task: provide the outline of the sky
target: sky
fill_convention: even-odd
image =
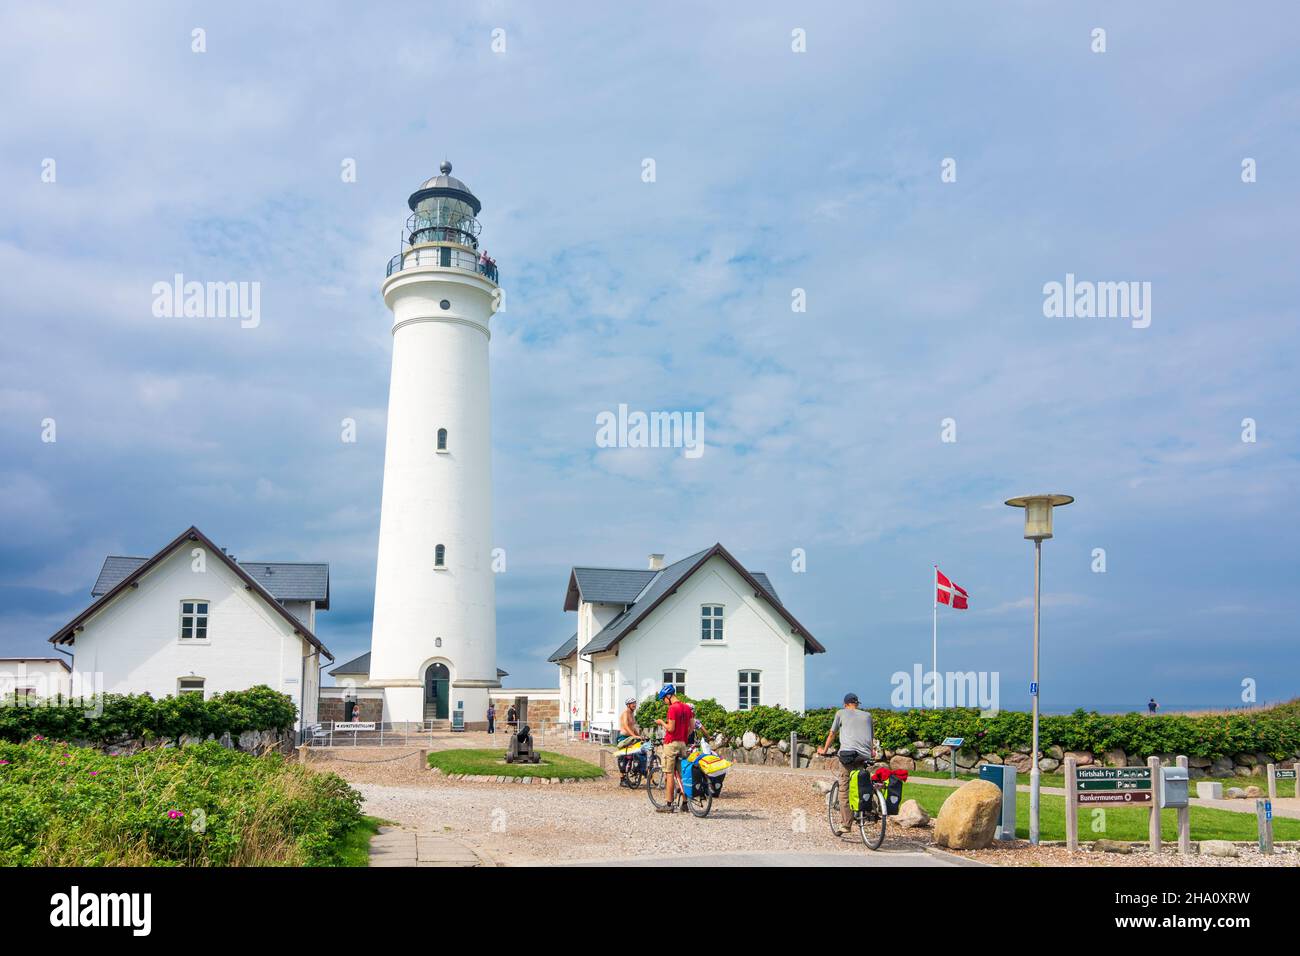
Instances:
[[[447,158],[482,201],[482,236],[509,298],[491,336],[494,538],[508,560],[497,580],[498,659],[514,687],[556,685],[547,657],[576,627],[562,603],[571,565],[643,567],[651,551],[676,559],[720,541],[752,570],[767,572],[787,607],[828,650],[808,660],[807,702],[827,705],[848,690],[886,704],[893,673],[930,661],[934,563],[971,593],[970,610],[939,612],[939,669],[998,673],[1004,709],[1028,707],[1033,549],[1006,497],[1044,491],[1075,495],[1043,548],[1042,707],[1228,706],[1296,697],[1300,658],[1294,602],[1300,412],[1296,399],[1300,134],[1300,13],[1293,3],[1105,2],[1006,3],[448,4],[423,5],[114,3],[0,3],[0,278],[0,656],[49,654],[48,637],[83,608],[105,554],[150,555],[192,523],[241,558],[330,562],[331,602],[316,631],[341,662],[369,648],[392,337],[379,286],[400,238],[408,195]],[[706,450],[597,447],[596,416],[619,407],[702,414]],[[152,286],[180,274],[194,281],[259,283],[261,319],[155,317]],[[1045,316],[1045,285],[1068,277],[1149,288],[1149,318]],[[356,442],[341,442],[342,419],[356,420]]]

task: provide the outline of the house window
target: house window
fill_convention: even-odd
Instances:
[[[181,602],[180,640],[207,640],[209,602],[205,601],[192,600]]]
[[[448,433],[446,428],[440,428],[437,432],[437,452],[447,452],[447,443]]]
[[[738,710],[747,710],[760,705],[760,689],[761,683],[759,671],[740,671],[738,687]]]
[[[193,677],[180,678],[178,682],[178,695],[191,694],[198,694],[201,698],[204,694],[205,679]]]
[[[444,544],[438,544],[435,548],[435,568],[442,569],[446,567],[445,560],[445,554],[446,550]]]
[[[686,684],[686,671],[682,670],[663,670],[663,683],[673,683],[678,695],[685,696],[686,692],[685,688]]]
[[[723,605],[703,605],[701,609],[701,641],[723,641]]]

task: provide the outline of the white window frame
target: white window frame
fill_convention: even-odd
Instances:
[[[685,689],[687,676],[687,672],[685,668],[677,668],[664,668],[660,671],[663,676],[663,683],[674,683],[678,695],[685,696]]]
[[[701,626],[700,643],[711,646],[725,643],[725,605],[715,603],[701,604],[700,624]],[[709,628],[709,636],[705,636],[705,630],[706,624]]]
[[[184,694],[198,694],[201,699],[206,699],[206,678],[192,675],[177,678],[177,695],[178,697]],[[199,682],[200,687],[194,688],[184,688],[183,686],[186,681],[192,682],[195,681]]]
[[[762,670],[753,668],[746,668],[738,671],[737,695],[737,710],[749,710],[756,706],[762,706]],[[750,693],[746,695],[741,694],[742,687],[750,689]],[[752,675],[753,680],[746,680],[746,675]]]
[[[178,605],[178,632],[177,643],[189,645],[210,643],[210,628],[211,602],[207,599],[196,599],[182,599]],[[195,636],[198,631],[198,623],[201,619],[204,634],[202,638]],[[184,607],[188,604],[194,605],[194,612],[187,613]],[[191,636],[187,637],[185,633],[188,620]],[[198,609],[200,604],[205,609],[200,613]]]

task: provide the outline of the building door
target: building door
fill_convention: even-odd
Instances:
[[[449,672],[447,667],[440,663],[433,663],[426,672],[425,683],[425,694],[426,712],[432,711],[432,719],[447,719],[449,715],[448,699],[449,695]]]

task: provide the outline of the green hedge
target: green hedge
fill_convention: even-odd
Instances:
[[[0,865],[73,866],[138,865],[236,866],[241,865],[338,865],[346,834],[361,821],[361,796],[337,775],[317,773],[277,755],[253,756],[210,742],[182,748],[151,748],[129,756],[110,756],[95,748],[79,748],[46,739],[22,744],[0,743]]]
[[[1290,758],[1300,752],[1300,700],[1250,713],[1202,716],[1126,714],[1106,715],[1078,710],[1071,714],[1040,716],[1040,747],[1055,746],[1068,750],[1099,752],[1116,748],[1143,756],[1165,753],[1211,758],[1246,752],[1262,752],[1276,759]],[[971,748],[983,753],[1028,752],[1032,737],[1031,714],[1005,710],[990,718],[981,717],[977,709],[953,708],[926,711],[871,709],[875,735],[883,749],[896,750],[919,740],[936,743],[947,737],[964,737]],[[739,738],[747,731],[774,741],[788,738],[793,730],[802,741],[822,745],[833,719],[834,708],[799,712],[763,705],[747,711],[728,712],[713,699],[690,701],[708,734]],[[649,698],[637,710],[637,720],[644,728],[665,715],[666,706]]]
[[[205,699],[197,694],[186,694],[154,700],[150,695],[108,695],[84,701],[40,702],[32,706],[9,697],[0,704],[0,740],[18,742],[39,737],[104,744],[128,739],[145,740],[179,740],[183,735],[204,738],[211,734],[219,737],[226,732],[235,735],[251,730],[274,731],[293,727],[297,709],[289,696],[261,685],[246,690],[228,692]]]

